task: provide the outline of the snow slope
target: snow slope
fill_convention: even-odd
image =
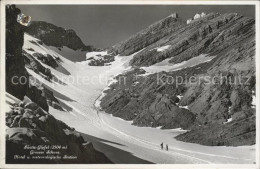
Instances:
[[[46,65],[43,65],[51,69],[52,73],[68,85],[48,81],[43,78],[31,70],[27,69],[29,73],[45,85],[49,87],[53,90],[54,94],[62,104],[66,111],[60,111],[50,107],[49,112],[58,119],[63,121],[80,132],[105,140],[103,143],[130,153],[134,156],[144,159],[153,163],[170,164],[190,164],[194,163],[198,164],[202,163],[231,164],[238,164],[242,163],[253,164],[255,161],[255,146],[228,147],[220,146],[216,147],[205,146],[177,141],[173,137],[186,131],[177,129],[171,130],[161,130],[158,128],[138,127],[131,125],[131,122],[125,121],[100,111],[95,107],[99,104],[96,102],[106,87],[107,87],[109,82],[113,82],[113,77],[121,72],[121,73],[129,69],[128,63],[135,54],[128,56],[116,56],[114,61],[110,66],[96,67],[88,66],[87,62],[72,62],[53,50],[50,49],[43,45],[35,46],[27,41],[32,37],[25,35],[25,42],[26,48],[32,48],[36,51],[42,53],[48,53],[61,59],[60,65],[71,74],[65,74]],[[104,153],[113,161],[117,163],[127,163],[127,159],[120,161],[116,151],[113,153],[100,149]],[[169,145],[169,151],[161,150],[160,145],[161,141]],[[147,68],[148,71],[153,72],[151,68]],[[182,67],[188,66],[186,62]],[[206,56],[198,56],[204,59]],[[176,69],[181,67],[179,65]],[[156,67],[160,67],[158,64]]]

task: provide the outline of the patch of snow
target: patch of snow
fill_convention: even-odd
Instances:
[[[167,46],[161,46],[163,47],[154,48],[158,51],[156,52],[161,52],[166,50],[172,45],[165,45]]]
[[[106,93],[102,92],[99,98],[95,101],[94,105],[97,109],[101,110],[100,103],[101,103],[101,99],[106,96]]]
[[[205,11],[204,13],[203,11],[201,14],[201,17],[205,17],[206,15]]]
[[[201,15],[197,13],[197,14],[194,15],[194,20],[198,19],[202,16]]]
[[[206,54],[202,54],[200,55],[192,58],[186,61],[184,61],[180,63],[176,64],[172,63],[169,63],[169,61],[171,58],[166,59],[161,62],[160,62],[148,67],[141,67],[148,73],[157,73],[163,71],[169,72],[170,71],[175,71],[183,69],[189,67],[193,67],[202,63],[208,62],[212,60],[216,56],[209,56]]]
[[[231,106],[229,106],[228,111],[229,115],[231,111]]]
[[[132,124],[133,122],[133,120],[128,120],[130,121],[126,120],[125,120],[119,117],[117,117],[112,114],[110,114],[110,116],[119,120],[125,122]]]
[[[177,128],[173,129],[170,130],[174,131],[179,131],[184,132],[182,131],[187,131],[189,130],[184,130],[181,128]]]
[[[141,77],[144,77],[152,74],[154,73],[150,73],[146,72],[143,74],[138,74],[137,77],[143,76]]]
[[[227,120],[227,121],[222,124],[224,124],[228,123],[232,121],[232,117],[228,119]]]
[[[188,106],[179,106],[179,108],[183,108],[189,110]]]
[[[233,121],[232,120],[232,118],[230,118],[226,121],[229,122]]]

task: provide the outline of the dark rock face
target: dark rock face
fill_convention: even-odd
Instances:
[[[105,157],[101,152],[96,151],[91,143],[83,139],[81,135],[72,128],[71,128],[64,123],[56,119],[51,115],[42,109],[38,105],[33,102],[26,100],[13,106],[11,111],[6,114],[6,125],[11,128],[7,128],[6,143],[6,147],[8,151],[6,153],[6,163],[13,164],[20,163],[26,164],[37,163],[35,164],[76,163],[111,163],[111,161]],[[27,145],[32,146],[46,145],[47,146],[56,145],[67,146],[67,148],[60,151],[60,156],[68,155],[77,156],[77,159],[56,159],[52,160],[44,159],[14,159],[14,155],[30,155],[30,151],[23,148]]]
[[[42,90],[39,89],[35,86],[30,84],[29,86],[29,90],[27,90],[26,96],[28,96],[32,101],[36,103],[43,109],[48,112],[49,111],[49,107],[47,103],[46,97],[44,97]]]
[[[127,120],[133,120],[133,125],[169,128],[180,128],[191,130],[175,138],[179,140],[207,145],[226,145],[230,146],[249,145],[255,144],[255,107],[251,105],[255,90],[255,20],[235,14],[208,14],[206,17],[199,19],[189,25],[177,23],[179,29],[173,30],[158,40],[150,43],[131,60],[131,64],[134,65],[132,70],[116,77],[118,82],[111,85],[109,90],[105,91],[106,95],[101,101],[101,108],[107,112]],[[171,58],[169,62],[179,63],[204,53],[217,56],[210,61],[191,67],[176,71],[160,73],[142,76],[146,72],[139,68],[139,66],[149,66],[159,62],[167,58]],[[133,39],[126,41],[115,48],[124,55],[133,53],[143,48],[140,36],[146,35],[145,34],[135,34]],[[169,76],[176,81],[178,77],[186,80],[179,84],[173,83],[169,83]],[[156,48],[167,45],[171,46],[164,51],[157,51]],[[131,42],[135,45],[124,48],[122,47],[126,45]],[[147,32],[152,31],[152,26],[145,29]],[[192,82],[187,80],[191,78],[196,78]]]
[[[61,27],[58,27],[50,23],[45,22],[41,21],[33,21],[30,26],[26,31],[29,34],[39,39],[48,46],[61,47],[65,46],[74,50],[91,51],[94,49],[90,46],[86,46],[82,41],[77,35],[74,30],[67,30]]]
[[[17,17],[17,15],[21,13],[21,11],[13,5],[7,5],[6,8],[6,90],[11,94],[16,96],[17,98],[22,99],[26,92],[26,91],[28,84],[28,74],[24,66],[24,58],[22,54],[23,41],[24,37],[24,32],[26,28],[27,27],[23,26],[16,21]],[[19,80],[22,80],[22,83],[19,82]]]
[[[156,80],[156,75],[150,76],[146,78],[141,76],[145,71],[137,68],[130,71],[125,74],[117,76],[116,78],[118,82],[111,85],[109,90],[105,91],[107,94],[101,101],[101,108],[115,116],[120,117],[126,120],[134,120],[133,124],[139,126],[148,126],[155,127],[162,126],[162,128],[188,128],[194,123],[195,119],[195,115],[188,110],[177,106],[174,96],[182,90],[182,87],[178,88],[173,88],[173,86],[165,87],[166,86],[157,85]]]

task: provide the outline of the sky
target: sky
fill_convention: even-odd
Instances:
[[[103,48],[109,47],[125,39],[161,19],[166,17],[175,12],[177,12],[181,18],[186,19],[193,17],[197,13],[205,12],[208,13],[212,12],[227,13],[231,13],[235,12],[245,16],[255,18],[255,6],[243,5],[17,5],[17,7],[21,9],[22,13],[31,16],[33,21],[45,21],[64,28],[67,29],[73,29],[86,45],[93,45],[94,47]]]

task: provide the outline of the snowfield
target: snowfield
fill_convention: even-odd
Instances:
[[[135,54],[128,56],[116,56],[114,62],[109,66],[88,66],[87,62],[73,62],[67,59],[53,50],[42,45],[38,46],[28,42],[31,37],[25,34],[25,48],[31,48],[40,53],[49,53],[61,59],[60,65],[71,74],[65,74],[46,65],[43,65],[51,69],[52,73],[68,85],[51,82],[46,80],[31,70],[27,69],[29,73],[45,85],[52,89],[54,94],[61,103],[66,111],[60,111],[50,107],[49,112],[58,119],[66,123],[80,132],[103,140],[102,143],[116,148],[129,153],[132,157],[136,157],[153,163],[168,164],[208,164],[212,163],[219,164],[253,164],[255,161],[255,146],[250,146],[230,147],[220,146],[216,147],[212,146],[204,146],[196,144],[181,142],[174,139],[175,136],[187,131],[179,129],[163,130],[158,128],[142,127],[138,127],[131,125],[132,121],[126,121],[112,116],[103,112],[98,109],[101,97],[103,96],[102,91],[107,87],[109,82],[112,83],[114,76],[129,69],[128,63]],[[211,60],[214,57],[208,57],[202,55],[185,62],[175,65],[162,65],[158,64],[144,68],[148,73],[168,70],[179,69],[199,63]],[[131,158],[124,158],[116,151],[108,150],[94,143],[95,148],[102,152],[115,163],[129,163]],[[160,146],[161,142],[169,145],[169,151],[161,150]],[[79,81],[75,84],[71,79],[78,77]],[[95,57],[94,52],[87,54],[87,57]],[[82,79],[85,79],[83,84]]]
[[[200,64],[203,63],[211,61],[215,56],[209,56],[206,54],[202,54],[200,55],[192,58],[186,61],[184,61],[180,63],[176,64],[172,63],[169,63],[169,61],[171,58],[166,59],[160,62],[148,67],[142,67],[146,72],[151,73],[155,73],[163,71],[167,72],[171,71],[175,71],[183,69],[188,67],[192,67]]]

